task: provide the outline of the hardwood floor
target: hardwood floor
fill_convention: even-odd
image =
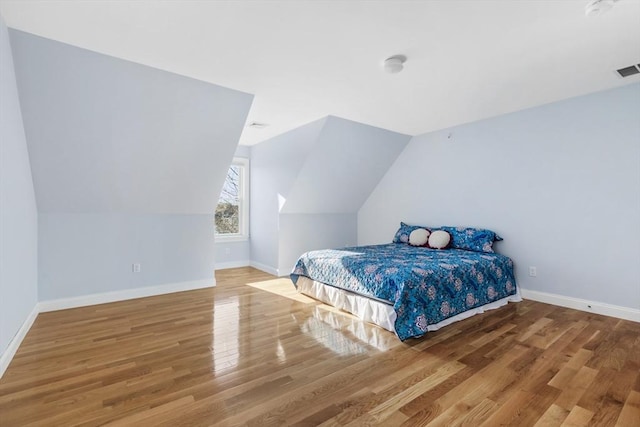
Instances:
[[[401,343],[394,335],[296,293],[288,279],[278,279],[250,268],[217,271],[218,287],[49,313],[40,314],[0,382],[0,426],[138,425],[143,426],[319,425],[328,426],[392,425],[545,426],[640,426],[640,324],[529,301],[514,304],[459,322],[419,339]]]

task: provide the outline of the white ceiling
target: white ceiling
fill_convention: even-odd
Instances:
[[[620,0],[606,15],[585,17],[583,0],[320,1],[116,1],[0,0],[0,12],[10,27],[88,49],[254,94],[255,99],[247,120],[270,124],[263,130],[245,128],[240,142],[249,146],[329,114],[407,134],[414,135],[637,81],[639,75],[621,79],[614,70],[640,62],[640,0]],[[401,53],[408,57],[403,73],[386,75],[381,65],[385,57]]]

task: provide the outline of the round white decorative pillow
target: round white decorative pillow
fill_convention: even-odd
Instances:
[[[419,228],[414,230],[410,233],[409,240],[409,244],[413,246],[425,246],[428,241],[430,233],[427,229]]]
[[[446,248],[449,244],[451,238],[449,233],[445,231],[441,230],[436,230],[430,234],[428,240],[428,244],[430,248],[435,249],[442,249]]]

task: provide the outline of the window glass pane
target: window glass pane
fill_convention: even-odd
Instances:
[[[241,184],[242,166],[236,165],[232,165],[228,171],[226,179],[217,204],[215,215],[215,225],[216,233],[221,234],[240,234],[240,209],[242,189]]]

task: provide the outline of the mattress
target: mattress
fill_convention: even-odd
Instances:
[[[354,314],[363,319],[395,332],[401,340],[419,336],[456,321],[504,304],[521,300],[516,286],[512,260],[501,254],[452,249],[440,250],[413,247],[405,244],[388,244],[306,252],[300,257],[291,275],[292,281],[301,292]]]
[[[358,295],[308,278],[303,276],[299,278],[297,288],[299,292],[315,299],[352,314],[364,321],[374,324],[395,333],[395,321],[397,316],[393,307],[389,304]],[[427,325],[427,332],[435,331],[441,328],[484,312],[502,307],[511,302],[518,302],[523,301],[518,290],[515,294],[506,297],[466,311],[436,323]]]

